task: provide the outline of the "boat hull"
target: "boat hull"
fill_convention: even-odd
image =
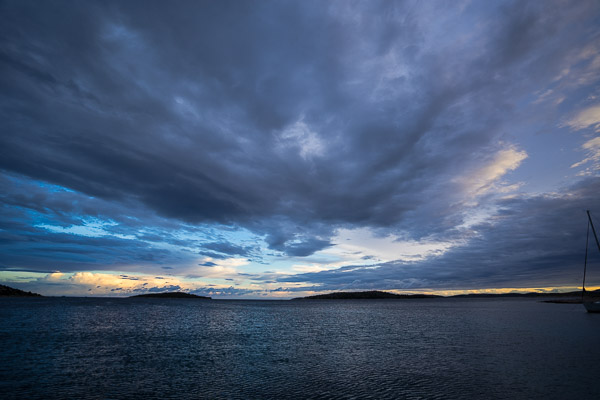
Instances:
[[[583,303],[587,311],[591,313],[600,313],[600,302],[585,302]]]

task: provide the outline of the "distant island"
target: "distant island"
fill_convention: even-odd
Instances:
[[[447,296],[423,294],[399,294],[383,291],[363,291],[359,292],[335,292],[324,294],[295,298],[290,300],[326,300],[379,299],[428,299],[439,298],[443,299],[456,298],[538,298],[541,302],[552,303],[575,304],[582,303],[582,291],[577,291],[557,293],[539,292],[517,293],[503,293],[499,294],[489,293],[476,293]],[[161,293],[150,293],[131,296],[127,298],[155,298],[198,299],[211,300],[211,297],[197,295],[184,292],[165,292]],[[21,290],[4,285],[0,285],[0,297],[45,297],[39,294]],[[585,298],[586,301],[600,301],[600,290],[594,291],[586,291]]]
[[[166,292],[162,293],[153,293],[131,296],[128,298],[183,298],[204,299],[211,299],[211,297],[201,296],[183,292]]]
[[[3,285],[0,285],[0,297],[44,297],[41,295],[36,293],[28,292],[18,289]]]
[[[381,291],[363,291],[361,292],[335,292],[326,294],[295,298],[291,300],[314,300],[331,299],[335,300],[342,299],[414,299],[441,298],[547,298],[543,302],[556,303],[581,303],[581,291],[577,291],[560,293],[542,293],[538,292],[520,293],[504,293],[500,294],[486,293],[477,293],[446,296],[419,294],[398,294]],[[600,290],[595,291],[586,291],[586,298],[595,298],[600,297]]]
[[[294,300],[309,300],[332,299],[413,299],[436,298],[443,297],[437,295],[415,294],[410,295],[408,294],[398,294],[381,291],[365,291],[361,292],[338,292],[291,299]]]

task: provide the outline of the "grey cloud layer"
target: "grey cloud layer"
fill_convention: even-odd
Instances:
[[[568,65],[569,55],[584,43],[597,8],[593,2],[578,2],[562,8],[559,2],[477,2],[461,11],[452,3],[368,2],[174,2],[19,2],[0,4],[1,119],[0,168],[11,173],[57,184],[132,211],[146,209],[163,217],[187,223],[221,223],[242,226],[264,236],[270,248],[294,256],[306,256],[331,245],[330,238],[338,226],[392,229],[415,238],[449,233],[460,220],[461,193],[453,179],[486,162],[510,138],[505,132],[522,117],[514,107],[531,93],[541,89]],[[207,254],[247,255],[250,250],[217,241],[203,250]],[[94,198],[82,213],[95,214]],[[11,199],[13,207],[27,199]],[[540,114],[556,110],[539,108]]]
[[[199,257],[199,253],[209,251],[221,258],[242,254],[247,257],[261,259],[255,249],[227,244],[221,234],[210,227],[186,225],[157,216],[147,209],[94,198],[58,187],[33,182],[21,176],[0,175],[0,270],[39,271],[44,272],[59,270],[65,272],[86,270],[128,270],[143,267],[146,272],[168,269],[190,263]],[[70,231],[74,227],[80,231]],[[67,230],[54,230],[63,227]]]
[[[375,266],[350,266],[324,272],[301,274],[281,279],[280,282],[305,282],[310,286],[296,287],[291,290],[383,289],[467,289],[515,287],[537,287],[571,285],[575,287],[581,284],[587,218],[585,209],[600,209],[600,178],[590,178],[564,189],[565,194],[554,194],[508,199],[499,202],[500,210],[492,219],[473,227],[475,234],[463,247],[456,247],[439,257],[416,263],[402,262],[390,262]],[[600,254],[590,241],[588,284],[600,285]],[[595,225],[600,225],[600,212],[594,215]]]

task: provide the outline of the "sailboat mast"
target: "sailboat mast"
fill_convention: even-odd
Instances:
[[[587,261],[588,256],[589,236],[590,226],[590,222],[588,219],[586,238],[586,247],[585,252],[584,269],[583,273],[582,292],[582,301],[583,303],[585,292],[585,283],[586,279]]]
[[[590,225],[591,225],[593,234],[599,250],[600,252],[600,243],[594,227],[592,219],[589,210],[586,210],[587,212],[588,217]]]
[[[587,259],[589,243],[589,230],[590,226],[591,226],[595,241],[599,250],[600,250],[600,244],[591,216],[590,211],[586,210],[588,217],[588,227],[586,241],[586,255],[584,267],[584,273],[582,291],[582,302],[587,312],[594,313],[600,313],[600,301],[593,299],[586,301],[584,297],[585,293],[585,283],[586,277]]]
[[[585,257],[584,268],[582,288],[582,301],[583,301],[585,290],[586,271],[587,267],[588,250],[589,238],[589,234],[590,226],[591,226],[594,237],[599,250],[600,250],[600,243],[598,239],[589,210],[586,210],[588,217],[588,226],[586,238],[586,246]]]

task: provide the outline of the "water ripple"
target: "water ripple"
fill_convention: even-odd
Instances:
[[[600,328],[600,318],[592,318],[577,308],[514,300],[320,301],[308,302],[276,301],[193,301],[181,299],[86,299],[45,298],[41,299],[0,299],[0,392],[5,399],[57,399],[62,398],[97,399],[153,398],[170,399],[361,399],[562,398],[567,397],[600,398],[600,388],[594,368],[600,354],[594,345]]]

